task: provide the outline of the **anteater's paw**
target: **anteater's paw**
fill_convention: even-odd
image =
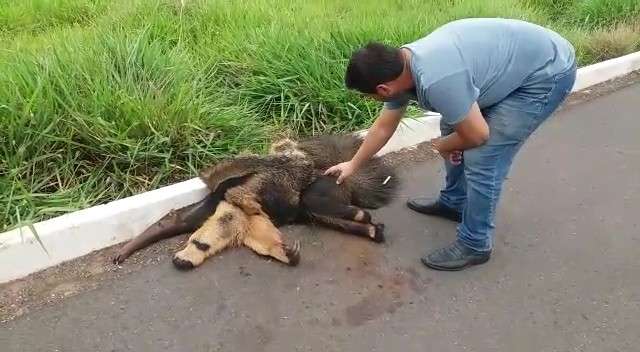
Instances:
[[[353,220],[361,223],[370,224],[372,220],[371,214],[365,210],[359,209],[361,210],[358,210]]]
[[[113,264],[119,265],[123,263],[130,255],[131,254],[123,248],[118,251],[118,253],[112,258]]]
[[[175,267],[179,270],[185,271],[193,269],[195,266],[192,262],[186,259],[180,258],[178,255],[174,256],[172,261]]]
[[[172,261],[174,265],[177,269],[185,271],[190,270],[202,264],[206,258],[204,252],[200,250],[194,245],[193,241],[188,243],[186,247],[182,250],[176,253],[175,254]]]
[[[374,224],[371,228],[370,232],[370,236],[371,240],[377,243],[381,243],[385,242],[385,237],[384,235],[385,225],[381,223],[379,224]]]
[[[288,265],[292,266],[296,266],[299,264],[300,260],[300,254],[301,248],[300,241],[295,241],[293,245],[293,246],[290,247],[286,245],[284,247],[285,253],[288,260]]]

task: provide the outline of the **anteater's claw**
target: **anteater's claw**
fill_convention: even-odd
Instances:
[[[289,260],[289,264],[290,266],[294,266],[298,265],[300,260],[300,256],[301,246],[299,241],[295,241],[292,247],[285,246],[285,251],[286,255]]]
[[[373,241],[377,243],[381,243],[385,242],[385,238],[384,234],[385,226],[382,222],[378,224],[374,224],[375,230],[374,236],[372,238]]]
[[[112,258],[112,260],[113,264],[118,265],[122,264],[122,263],[131,255],[125,251],[121,250]]]

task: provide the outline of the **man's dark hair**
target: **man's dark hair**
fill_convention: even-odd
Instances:
[[[404,66],[400,49],[388,46],[384,44],[375,42],[370,42],[365,47],[360,49],[353,53],[348,65],[345,76],[345,83],[347,88],[357,90],[363,93],[376,93],[376,86],[380,84],[392,81],[399,77],[403,71]]]

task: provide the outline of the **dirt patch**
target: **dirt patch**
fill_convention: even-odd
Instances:
[[[392,314],[403,305],[402,298],[398,292],[394,291],[382,291],[380,292],[375,292],[368,295],[356,304],[346,308],[346,321],[351,326],[360,326],[366,323],[366,322],[374,320],[385,313]]]
[[[372,246],[363,246],[354,241],[343,244],[336,261],[345,264],[345,269],[349,274],[350,281],[358,297],[357,301],[343,309],[337,309],[333,314],[332,321],[343,321],[349,326],[355,327],[364,325],[385,315],[393,314],[406,304],[413,304],[411,297],[417,295],[422,297],[432,280],[422,277],[414,268],[406,267],[395,267],[388,265],[382,252],[384,248]]]
[[[414,304],[409,300],[410,294],[422,294],[431,280],[422,280],[415,270],[410,268],[397,268],[390,272],[386,272],[379,269],[369,267],[365,267],[363,271],[367,276],[376,278],[374,286],[368,288],[366,293],[358,302],[347,307],[344,312],[346,323],[350,326],[360,326],[365,324],[370,321],[375,320],[385,314],[393,314],[400,308],[406,304]]]

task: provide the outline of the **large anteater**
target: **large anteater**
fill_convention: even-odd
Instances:
[[[267,156],[245,156],[228,159],[202,171],[200,177],[212,192],[202,201],[171,212],[124,246],[114,259],[114,263],[121,263],[134,252],[159,240],[183,233],[195,231],[189,239],[184,249],[175,254],[173,262],[179,269],[189,269],[199,265],[208,257],[230,245],[245,245],[262,255],[268,255],[290,265],[296,265],[299,260],[299,243],[290,246],[283,243],[278,227],[292,223],[314,223],[345,232],[365,237],[377,242],[384,241],[384,225],[372,223],[371,215],[362,208],[375,209],[390,203],[398,186],[398,179],[394,171],[379,158],[373,158],[357,172],[340,185],[336,184],[334,177],[323,175],[324,170],[333,165],[351,159],[362,143],[362,139],[351,135],[338,136],[331,135],[308,138],[297,142],[286,139],[273,144]]]

